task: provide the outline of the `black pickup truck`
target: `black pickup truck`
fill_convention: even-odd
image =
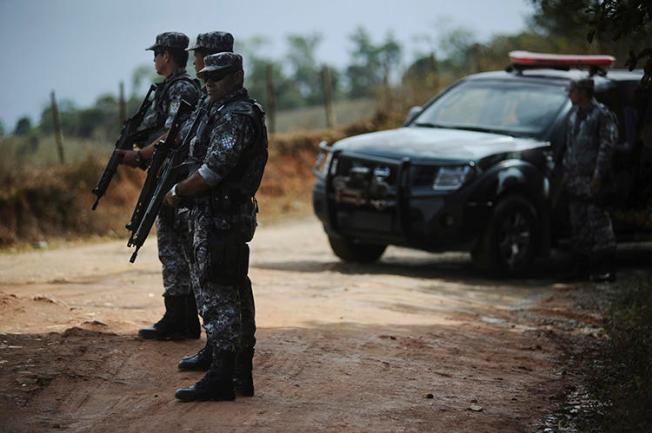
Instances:
[[[560,173],[554,162],[555,153],[566,136],[567,117],[571,109],[568,92],[571,80],[587,76],[587,72],[564,64],[558,65],[548,63],[544,66],[512,64],[507,70],[471,75],[454,84],[422,107],[414,107],[402,128],[345,138],[329,146],[323,142],[315,168],[316,182],[313,193],[314,211],[323,224],[334,253],[344,261],[371,262],[379,258],[389,244],[431,251],[455,250],[470,251],[474,263],[482,269],[514,275],[527,269],[534,259],[548,254],[552,246],[562,245],[569,235],[566,201],[560,187]],[[613,159],[613,180],[621,191],[611,207],[620,210],[640,206],[652,185],[650,177],[652,159],[640,133],[648,103],[642,101],[638,87],[643,73],[636,71],[593,69],[597,98],[617,113],[621,137]],[[625,224],[614,224],[619,240],[645,238],[649,230]]]

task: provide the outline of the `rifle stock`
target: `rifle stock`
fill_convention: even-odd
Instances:
[[[136,231],[132,233],[129,244],[129,246],[135,246],[135,250],[130,258],[130,262],[134,263],[140,248],[141,248],[149,234],[158,214],[166,193],[171,189],[174,184],[175,176],[173,176],[173,170],[171,164],[172,160],[167,159],[164,170],[160,177],[153,194],[147,205],[147,209],[143,213],[140,223]]]
[[[150,165],[148,169],[146,178],[133,211],[130,221],[125,227],[132,232],[127,246],[130,246],[133,239],[133,234],[140,224],[147,202],[150,200],[162,167],[170,150],[165,148],[166,142],[162,140],[156,144]]]
[[[131,257],[129,262],[134,263],[138,253],[148,236],[159,212],[166,194],[174,185],[177,181],[179,175],[184,169],[183,161],[184,162],[190,141],[194,136],[198,126],[206,109],[202,107],[180,145],[176,147],[168,147],[163,161],[162,159],[160,174],[156,177],[154,187],[151,187],[151,195],[143,197],[142,203],[138,203],[144,211],[140,215],[137,228],[132,233],[128,245],[136,248]]]
[[[134,235],[140,224],[144,215],[144,211],[150,200],[160,174],[161,174],[161,168],[173,147],[180,128],[180,118],[190,111],[192,107],[187,101],[182,100],[173,120],[172,125],[165,139],[160,141],[155,145],[155,149],[150,166],[149,166],[144,184],[133,212],[132,217],[126,228],[132,232],[127,246],[132,246]]]
[[[151,128],[141,131],[137,130],[142,122],[148,107],[151,93],[157,88],[153,83],[150,87],[136,114],[124,122],[120,135],[114,146],[114,150],[92,193],[97,197],[92,207],[92,211],[96,209],[100,200],[106,192],[111,181],[115,175],[120,164],[122,157],[118,150],[131,150],[134,144],[144,139],[157,128]]]

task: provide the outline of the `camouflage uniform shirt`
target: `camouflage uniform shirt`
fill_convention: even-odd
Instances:
[[[614,115],[602,104],[593,99],[586,109],[575,107],[569,118],[565,153],[563,159],[563,165],[565,176],[566,189],[572,196],[587,198],[591,196],[591,182],[594,177],[605,181],[609,173],[612,154],[617,141],[618,131]]]
[[[242,197],[253,197],[259,186],[267,159],[266,138],[265,146],[258,149],[251,148],[257,145],[256,141],[258,134],[265,134],[263,120],[264,113],[260,106],[248,99],[247,90],[241,89],[220,105],[214,104],[212,112],[215,123],[210,133],[207,152],[202,165],[199,169],[199,173],[210,186],[218,186],[225,191],[236,190]],[[260,125],[255,125],[252,116],[260,115]],[[245,172],[233,174],[236,169],[241,169]],[[246,164],[241,164],[243,158],[247,159]]]
[[[194,106],[198,101],[200,94],[199,87],[195,81],[189,76],[185,69],[179,69],[162,82],[158,84],[152,104],[143,121],[140,129],[146,129],[151,127],[160,128],[161,133],[167,130],[171,127],[173,119],[180,105],[182,99]]]

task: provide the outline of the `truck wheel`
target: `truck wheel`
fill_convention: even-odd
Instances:
[[[510,276],[521,275],[529,269],[535,257],[538,240],[538,222],[537,213],[533,205],[524,198],[512,195],[501,200],[496,207],[483,235],[472,252],[472,258],[475,265],[482,270]]]
[[[357,242],[343,237],[329,235],[328,238],[332,249],[336,256],[346,262],[369,263],[376,261],[382,256],[387,246],[385,245],[369,244]]]

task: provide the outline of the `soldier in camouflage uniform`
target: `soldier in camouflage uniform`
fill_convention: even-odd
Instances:
[[[162,264],[162,273],[164,289],[165,314],[162,319],[150,327],[139,330],[141,338],[162,340],[197,339],[200,335],[200,328],[195,301],[192,291],[189,265],[184,257],[182,240],[179,235],[187,226],[187,214],[177,214],[173,208],[162,207],[156,222],[159,258]],[[182,99],[195,106],[200,96],[198,83],[189,76],[185,69],[188,56],[186,48],[190,39],[182,33],[167,32],[157,35],[155,44],[146,49],[154,51],[154,61],[156,72],[160,75],[165,76],[165,80],[157,85],[153,102],[139,129],[155,128],[157,137],[155,141],[139,150],[123,151],[123,164],[145,169],[154,152],[154,144],[166,136]]]
[[[204,68],[204,58],[209,55],[224,52],[233,52],[234,38],[229,32],[216,32],[202,33],[197,36],[195,44],[186,49],[193,52],[193,64],[197,73]],[[177,366],[181,371],[208,370],[212,361],[212,350],[210,344],[207,340],[206,346],[197,353],[183,357]],[[181,134],[184,138],[197,117],[205,112],[207,106],[210,102],[204,85],[201,89],[201,97],[195,109],[188,120],[182,127]],[[254,314],[254,306],[250,280],[247,278],[245,282],[250,289],[244,292],[250,294],[249,301],[242,305],[249,307],[243,309],[243,323],[248,325],[244,329],[254,329],[245,334],[253,336],[255,331]],[[193,255],[192,244],[192,234],[189,229],[185,232],[186,238],[183,243],[187,247],[185,253],[187,259],[191,264]],[[193,284],[193,289],[197,305],[201,305],[199,286],[199,280],[191,267],[191,277]],[[180,213],[188,210],[185,208],[179,208]],[[248,347],[254,348],[254,343],[249,343]]]
[[[592,281],[611,281],[615,276],[609,266],[612,261],[616,246],[615,238],[609,213],[597,203],[597,198],[605,185],[610,174],[612,154],[618,138],[618,131],[615,116],[610,110],[593,98],[594,84],[593,79],[581,79],[571,83],[569,96],[574,106],[569,118],[566,143],[563,155],[564,183],[569,199],[570,220],[573,233],[573,246],[577,264],[576,274],[583,274],[587,267]]]
[[[177,206],[181,200],[191,200],[191,223],[193,260],[192,273],[200,287],[199,308],[212,352],[211,364],[205,376],[193,386],[177,390],[176,397],[183,401],[206,400],[231,400],[235,398],[235,391],[242,395],[253,395],[252,364],[255,340],[255,326],[253,314],[253,296],[247,275],[249,253],[248,242],[252,239],[256,224],[257,207],[253,197],[260,184],[267,159],[267,140],[263,109],[250,98],[243,84],[242,57],[232,53],[221,53],[205,57],[205,68],[200,71],[200,76],[206,80],[209,101],[190,148],[189,162],[193,164],[192,174],[185,180],[175,185],[165,198],[167,204]]]

